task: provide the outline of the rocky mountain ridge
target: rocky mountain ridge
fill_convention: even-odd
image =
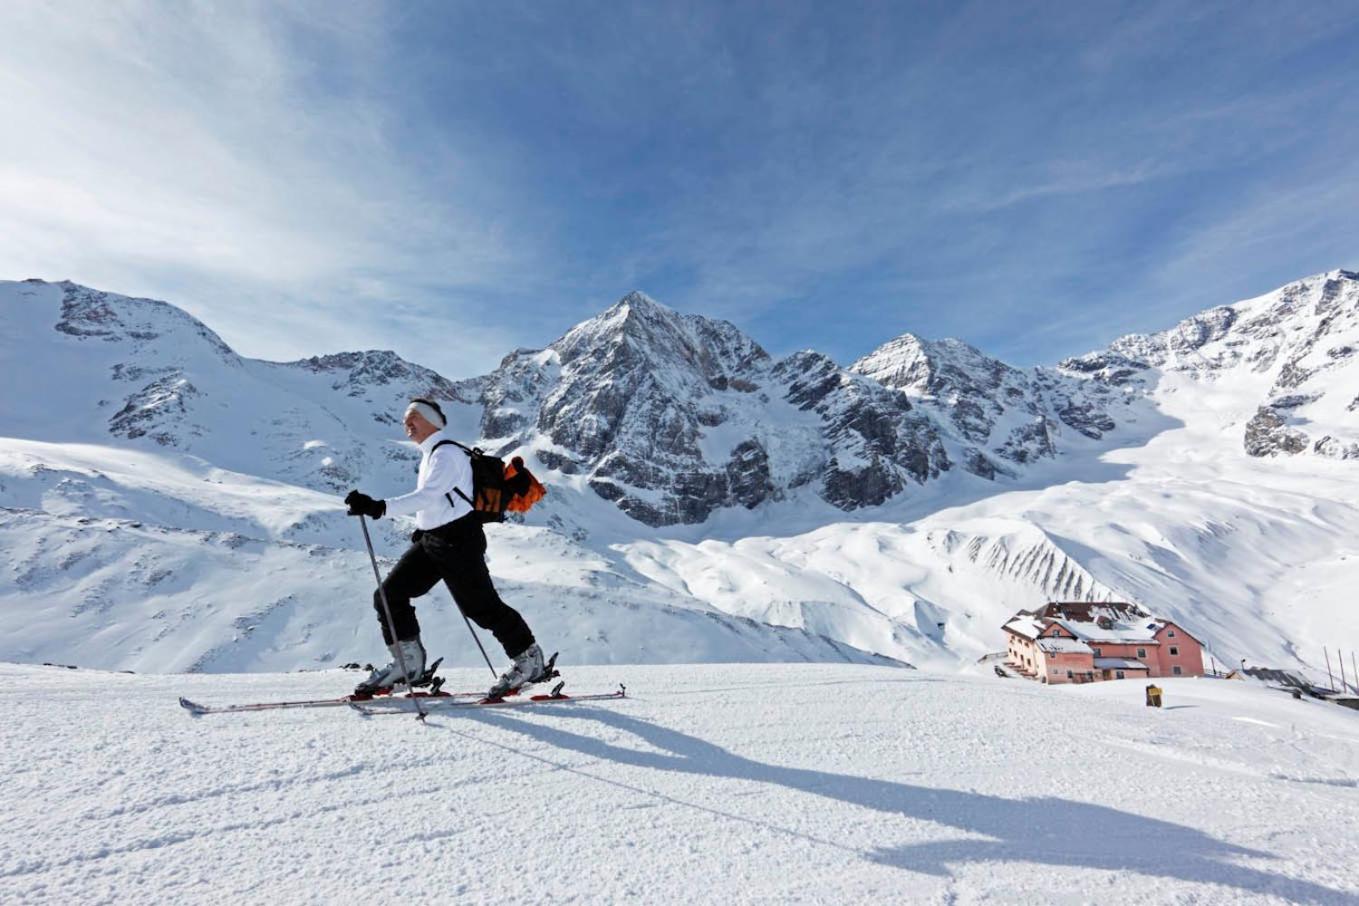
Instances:
[[[1265,295],[1201,312],[1160,333],[1123,336],[1103,351],[1063,361],[1060,368],[1092,377],[1100,384],[1145,392],[1159,374],[1180,375],[1209,386],[1231,380],[1252,386],[1254,412],[1243,430],[1242,445],[1248,455],[1262,457],[1308,453],[1336,459],[1359,459],[1359,273],[1337,270],[1296,281]]]
[[[540,350],[518,349],[487,376],[455,382],[385,351],[347,352],[280,364],[242,358],[200,321],[168,303],[123,297],[68,283],[28,282],[34,342],[54,342],[53,331],[76,345],[53,351],[72,360],[77,379],[54,389],[35,381],[25,422],[58,408],[82,426],[78,435],[173,447],[226,467],[332,492],[360,483],[405,484],[416,456],[398,430],[404,400],[422,394],[444,402],[455,432],[497,451],[529,453],[547,476],[575,480],[632,518],[651,526],[702,522],[723,507],[753,507],[808,493],[845,512],[877,505],[957,469],[991,481],[1017,476],[1029,465],[1081,446],[1099,445],[1153,408],[1157,386],[1167,374],[1212,384],[1240,374],[1268,384],[1244,431],[1243,446],[1252,456],[1307,454],[1359,459],[1358,397],[1342,397],[1359,349],[1359,276],[1337,271],[1293,283],[1265,296],[1205,311],[1162,333],[1121,337],[1104,350],[1048,366],[1018,369],[957,340],[927,340],[904,333],[846,368],[810,349],[777,360],[729,322],[680,314],[636,291]]]

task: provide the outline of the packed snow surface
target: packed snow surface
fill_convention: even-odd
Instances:
[[[353,683],[353,673],[147,676],[0,664],[0,756],[7,770],[0,792],[0,900],[7,903],[254,902],[554,903],[651,902],[1353,903],[1359,900],[1359,715],[1328,703],[1297,700],[1257,684],[1206,679],[1165,680],[1165,709],[1144,708],[1142,685],[1130,681],[1066,687],[855,665],[608,666],[567,669],[577,691],[606,691],[625,680],[627,700],[432,715],[425,726],[406,714],[366,718],[343,708],[192,717],[175,703],[179,694],[207,704],[336,695]],[[486,675],[467,669],[450,674],[455,687],[485,683]]]

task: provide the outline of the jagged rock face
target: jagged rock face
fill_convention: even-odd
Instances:
[[[220,337],[186,312],[168,303],[147,299],[115,296],[65,281],[55,285],[62,289],[61,313],[54,329],[74,337],[100,340],[110,343],[127,343],[139,352],[159,351],[165,353],[171,352],[162,341],[168,338],[178,343],[188,340],[191,344],[204,346],[214,355],[231,364],[239,364],[239,359]]]
[[[959,340],[926,341],[908,333],[893,340],[853,364],[850,369],[900,391],[939,424],[955,448],[955,456],[967,472],[989,479],[1013,472],[1013,468],[1056,454],[1060,422],[1096,441],[1117,426],[1109,411],[1113,393],[1089,380],[1054,369],[1019,369],[991,357]]]
[[[725,468],[728,487],[731,497],[741,506],[752,508],[765,500],[775,498],[779,492],[771,478],[767,451],[758,440],[751,439],[741,443],[733,449],[731,457]]]
[[[1292,454],[1303,452],[1307,446],[1307,437],[1303,432],[1288,428],[1286,419],[1269,406],[1261,406],[1257,413],[1246,425],[1244,436],[1244,446],[1247,453],[1253,456],[1267,456],[1279,453]]]
[[[1135,360],[1115,352],[1107,350],[1065,359],[1059,363],[1058,369],[1062,372],[1087,376],[1106,385],[1119,386],[1140,385],[1150,367],[1147,363]]]
[[[155,379],[127,397],[124,405],[108,422],[110,433],[128,439],[148,436],[162,446],[178,446],[180,437],[186,432],[201,433],[201,428],[188,420],[189,402],[203,395],[178,369]]]
[[[353,398],[364,398],[376,387],[392,387],[404,398],[411,388],[425,388],[419,392],[426,398],[442,403],[446,401],[467,403],[469,392],[474,392],[475,382],[454,383],[433,371],[406,361],[392,351],[366,351],[342,353],[310,358],[286,364],[293,368],[327,376],[333,389]],[[383,412],[383,423],[400,423],[399,413]]]
[[[749,393],[769,358],[764,350],[729,324],[674,313],[641,294],[632,293],[598,317],[579,325],[541,353],[519,353],[487,380],[485,434],[506,438],[506,447],[546,439],[552,447],[542,459],[551,467],[590,475],[590,486],[630,515],[649,524],[702,521],[715,507],[738,504],[753,507],[773,493],[766,458],[753,456],[759,441],[739,444],[731,451],[731,461],[710,461],[700,447],[705,432],[724,423],[724,398]],[[757,469],[752,477],[741,473],[742,466]]]
[[[671,312],[639,293],[630,294],[599,317],[576,327],[550,347],[561,367],[557,386],[544,398],[536,427],[559,444],[593,460],[611,450],[621,433],[639,445],[635,452],[648,456],[657,464],[694,459],[702,427],[700,409],[687,404],[714,391],[728,392],[734,382],[741,384],[769,359],[764,350],[729,324]]]
[[[97,342],[126,360],[115,362],[107,372],[122,395],[122,405],[106,422],[109,433],[125,439],[147,438],[162,447],[184,447],[187,438],[203,436],[207,428],[195,418],[194,405],[203,395],[189,375],[195,362],[203,361],[233,369],[241,367],[241,360],[216,333],[177,307],[159,301],[101,293],[67,281],[55,285],[61,290],[60,315],[53,329],[84,343]]]
[[[949,468],[949,459],[929,418],[912,413],[909,402],[872,381],[850,374],[822,355],[801,352],[779,363],[729,323],[676,313],[635,292],[599,316],[581,324],[542,351],[518,351],[482,382],[483,434],[504,449],[531,445],[545,466],[587,476],[590,488],[631,516],[651,525],[700,522],[720,507],[753,507],[810,484],[827,500],[846,510],[876,504]],[[782,418],[770,416],[782,403],[789,413]]]
[[[824,355],[808,351],[792,355],[773,369],[773,376],[785,386],[785,399],[805,411],[814,411],[823,418],[823,434],[833,447],[824,471],[822,497],[845,510],[879,504],[903,490],[912,479],[918,484],[937,477],[952,466],[934,423],[926,415],[915,413],[908,398],[840,367]]]

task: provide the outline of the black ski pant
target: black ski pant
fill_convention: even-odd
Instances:
[[[493,634],[510,657],[516,657],[534,643],[534,636],[521,615],[502,601],[492,583],[485,560],[486,540],[483,525],[474,513],[429,531],[417,531],[412,537],[412,544],[383,583],[394,627],[387,626],[379,593],[374,592],[374,605],[386,644],[391,645],[394,639],[407,640],[418,638],[421,630],[411,600],[429,592],[440,579],[446,583],[456,603],[467,617]]]

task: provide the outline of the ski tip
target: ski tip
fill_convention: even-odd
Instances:
[[[204,707],[193,702],[184,697],[180,697],[179,702],[180,706],[190,712],[191,715],[198,716],[207,713]]]

